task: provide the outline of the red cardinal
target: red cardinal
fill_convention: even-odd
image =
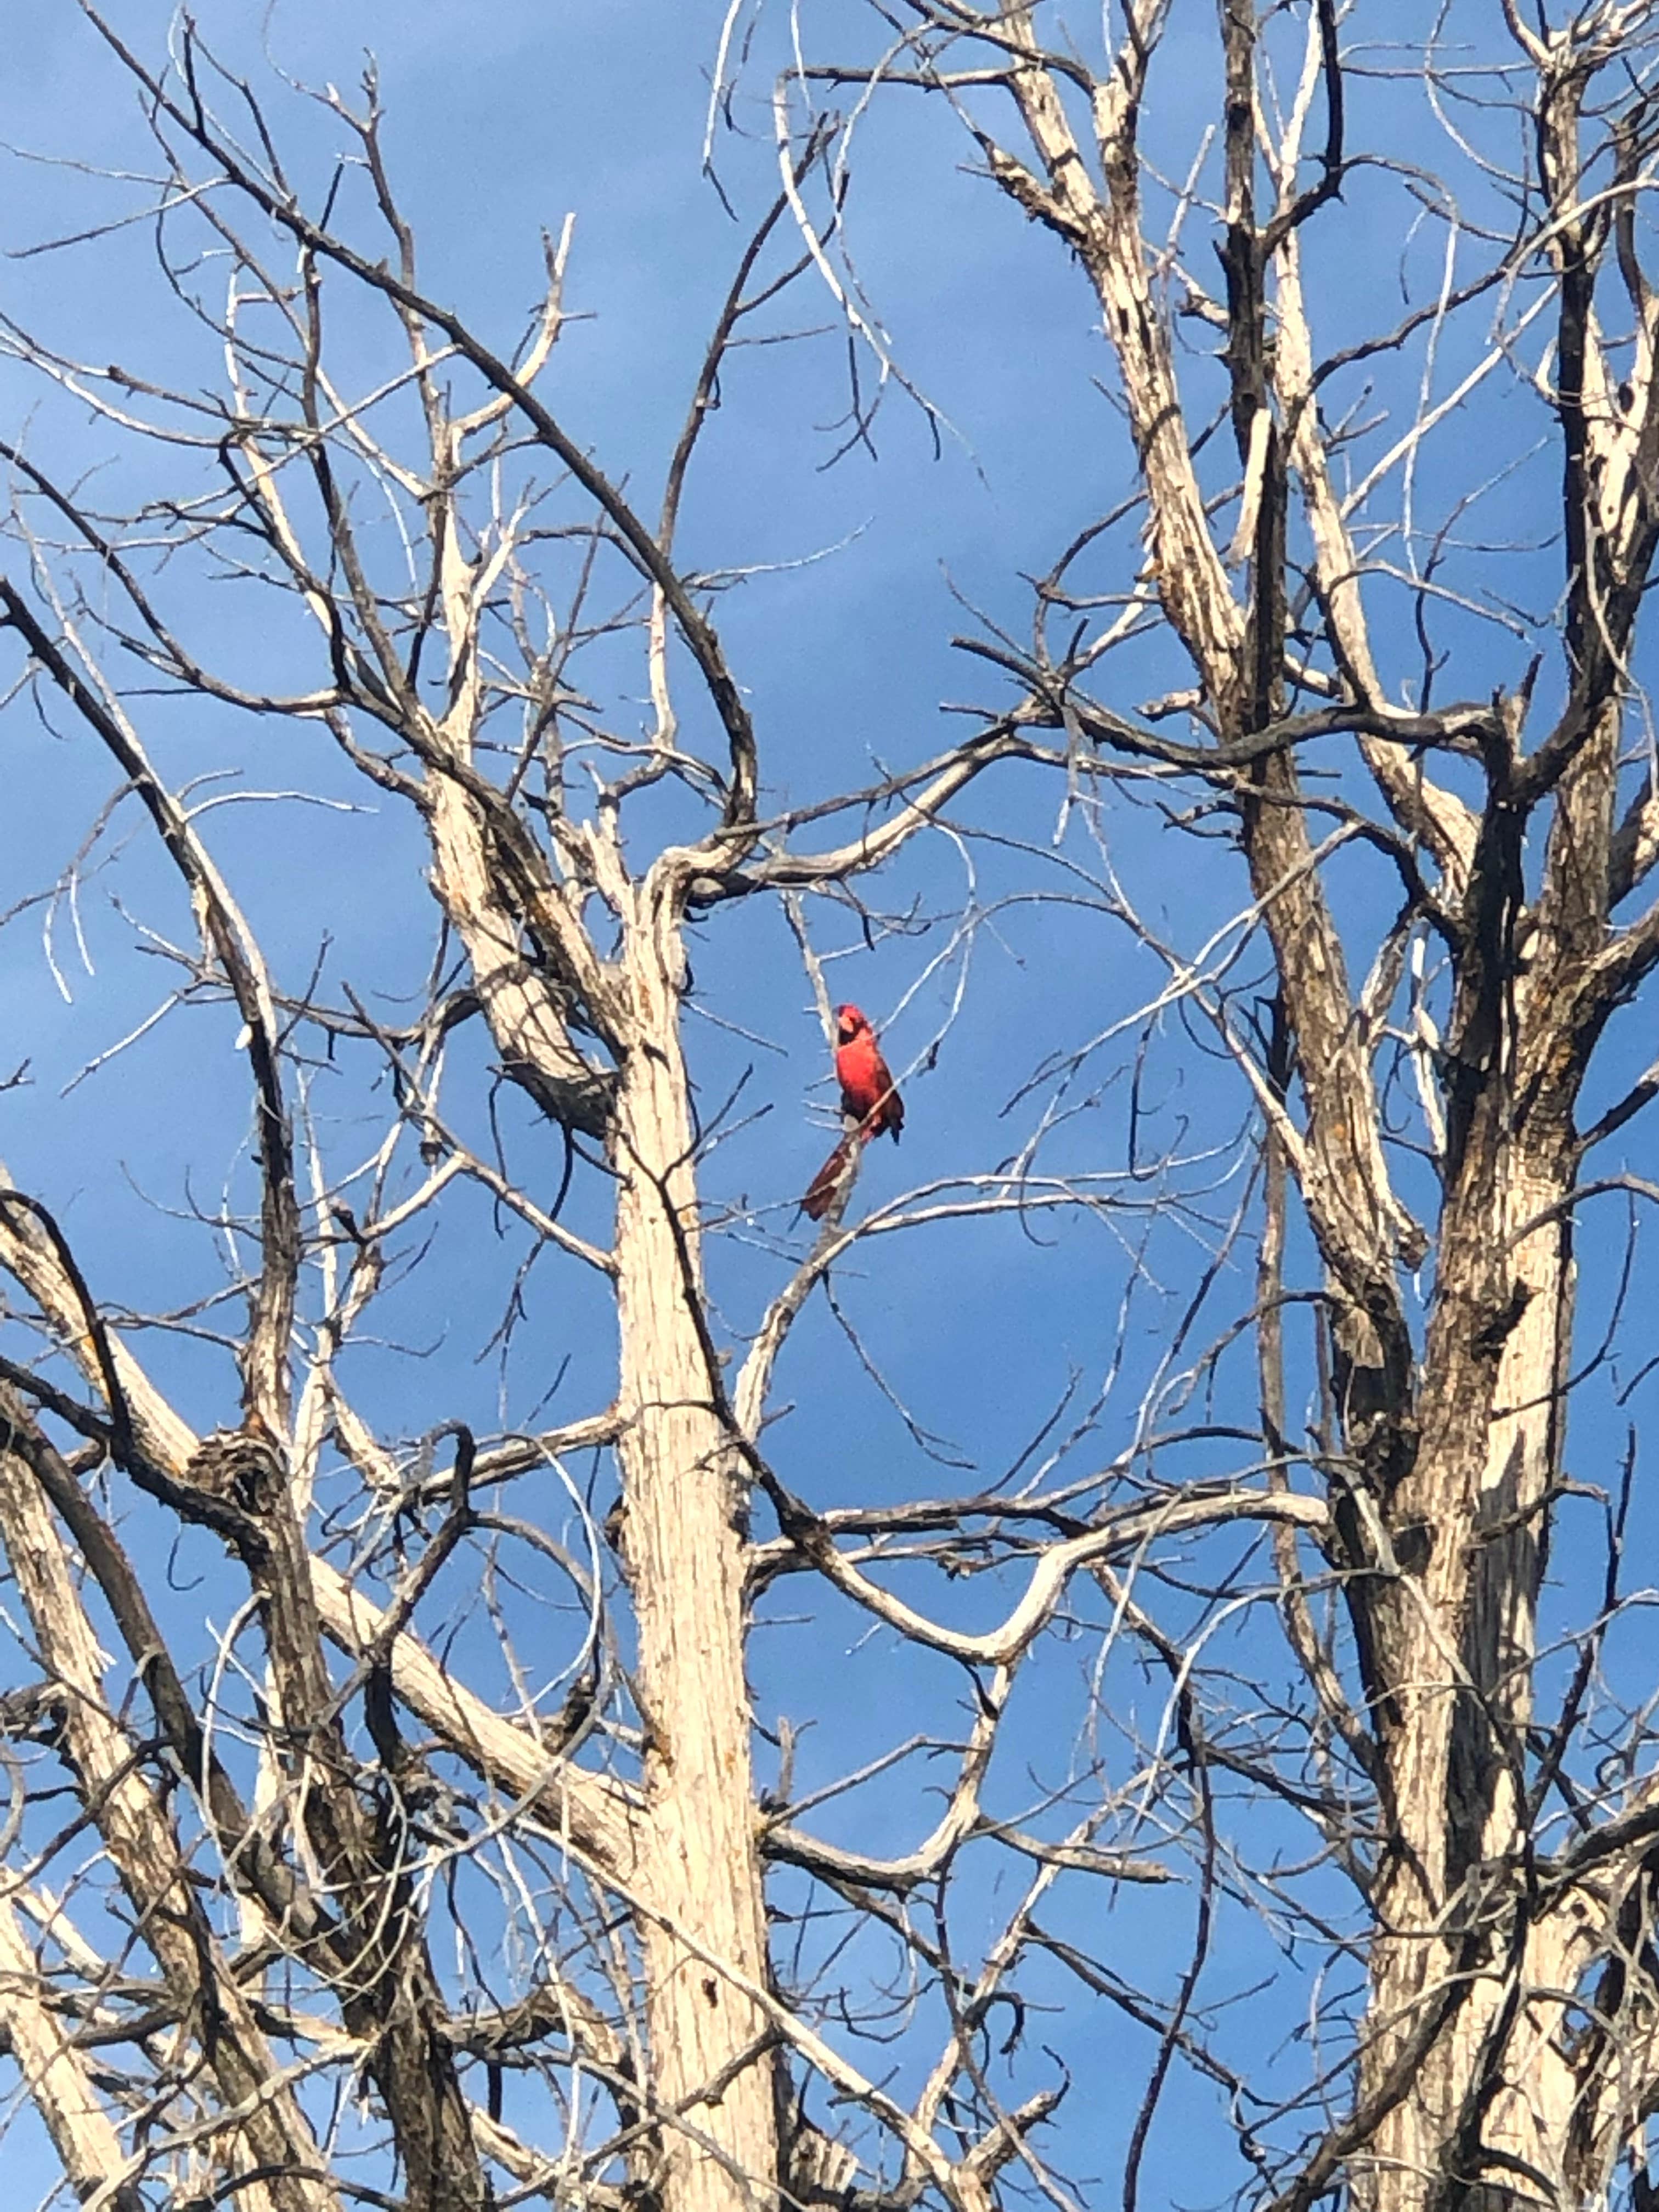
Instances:
[[[841,1085],[842,1114],[856,1124],[841,1140],[812,1181],[802,1202],[802,1209],[811,1220],[823,1218],[842,1182],[854,1139],[865,1144],[886,1131],[898,1142],[904,1118],[902,1100],[867,1018],[857,1006],[848,1003],[836,1009],[837,1028],[836,1073]]]

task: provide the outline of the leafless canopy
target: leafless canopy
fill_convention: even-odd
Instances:
[[[1659,538],[1659,318],[1648,211],[1659,155],[1659,9],[1139,0],[1103,12],[941,0],[712,21],[705,189],[747,213],[682,420],[649,484],[594,452],[562,397],[581,230],[547,238],[538,309],[503,335],[426,276],[371,70],[350,96],[242,68],[189,19],[161,46],[84,0],[54,0],[88,67],[138,96],[143,167],[100,169],[56,117],[62,228],[23,240],[1,309],[5,726],[24,799],[73,855],[10,844],[4,920],[35,920],[83,1062],[64,1109],[22,1079],[58,1035],[19,993],[0,1210],[0,1540],[8,1566],[0,2004],[18,2146],[80,2203],[457,2211],[528,2200],[678,2212],[1240,2199],[1281,2212],[1644,2205],[1659,2063],[1654,1673],[1626,1551],[1644,1521],[1631,1396],[1645,1375],[1633,1234],[1578,1279],[1583,1229],[1659,1196],[1627,1163],[1659,1079],[1615,1020],[1659,959],[1659,798],[1639,626]],[[1092,328],[1100,385],[1070,416],[1087,526],[1024,515],[1049,567],[957,622],[971,689],[948,739],[781,731],[732,641],[747,548],[689,562],[700,471],[757,392],[738,349],[832,323],[848,410],[826,453],[851,468],[942,416],[860,254],[927,203],[963,258],[1013,249]],[[775,1149],[778,1030],[877,976],[922,1181],[899,1197],[851,1163],[810,1243],[793,1204],[825,1139]],[[1030,930],[1035,950],[982,1052],[980,973]],[[855,642],[797,612],[792,651],[844,665]],[[1066,1326],[1091,1354],[1060,1387],[1041,1331]],[[975,344],[1021,356],[993,288]],[[1042,361],[1021,408],[1059,408]]]

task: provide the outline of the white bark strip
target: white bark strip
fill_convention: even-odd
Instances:
[[[65,2035],[61,2019],[46,2003],[46,1982],[9,1896],[0,1897],[0,2028],[73,2188],[83,2202],[110,2177],[120,2172],[126,2161],[120,2141],[89,2080],[86,2059]]]
[[[617,1445],[625,1501],[624,1543],[637,1626],[639,1688],[646,1738],[647,1814],[639,1837],[641,1884],[654,1913],[644,1929],[653,2085],[659,2107],[684,2113],[719,2154],[669,2124],[663,2129],[668,2194],[678,2212],[737,2212],[775,2203],[778,2150],[766,2017],[744,1990],[767,1985],[763,1900],[755,1833],[748,1693],[744,1668],[744,1540],[738,1527],[745,1473],[713,1397],[716,1385],[697,1322],[702,1294],[688,1083],[678,1030],[678,953],[647,882],[629,935],[627,966],[637,1030],[618,1094],[615,1159],[619,1179],[616,1237],[623,1424]],[[678,1941],[677,1928],[696,1931],[701,1956]],[[706,1962],[729,1961],[739,1981]]]
[[[107,1711],[100,1683],[105,1662],[76,1589],[63,1543],[28,1468],[9,1450],[0,1449],[0,1531],[46,1677],[64,1690],[64,1741],[106,1847],[173,1999],[186,2021],[197,2013],[204,1956],[212,1962],[217,2028],[203,2050],[227,2107],[246,2110],[220,2156],[289,2172],[260,2189],[274,2212],[337,2212],[337,2203],[308,2123],[253,2018],[247,1999],[205,1928],[189,1924],[199,1915],[170,1823],[131,1761],[129,1741]]]

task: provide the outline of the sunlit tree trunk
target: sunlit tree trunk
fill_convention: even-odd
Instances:
[[[653,2100],[661,2119],[665,2204],[676,2212],[719,2212],[768,2203],[778,2158],[766,2021],[754,1995],[767,1984],[763,1903],[755,1836],[744,1643],[745,1474],[725,1410],[723,1384],[706,1333],[688,1079],[678,1028],[684,962],[668,896],[653,878],[638,890],[623,963],[634,1026],[617,1094],[612,1158],[617,1177],[617,1240],[623,1540],[637,1629],[637,1683],[646,1740],[640,1878],[649,1908],[642,1926]]]

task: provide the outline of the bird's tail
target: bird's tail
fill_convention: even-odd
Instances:
[[[811,1220],[817,1221],[823,1218],[842,1184],[848,1166],[852,1139],[844,1136],[829,1156],[814,1177],[801,1202],[801,1210]]]

